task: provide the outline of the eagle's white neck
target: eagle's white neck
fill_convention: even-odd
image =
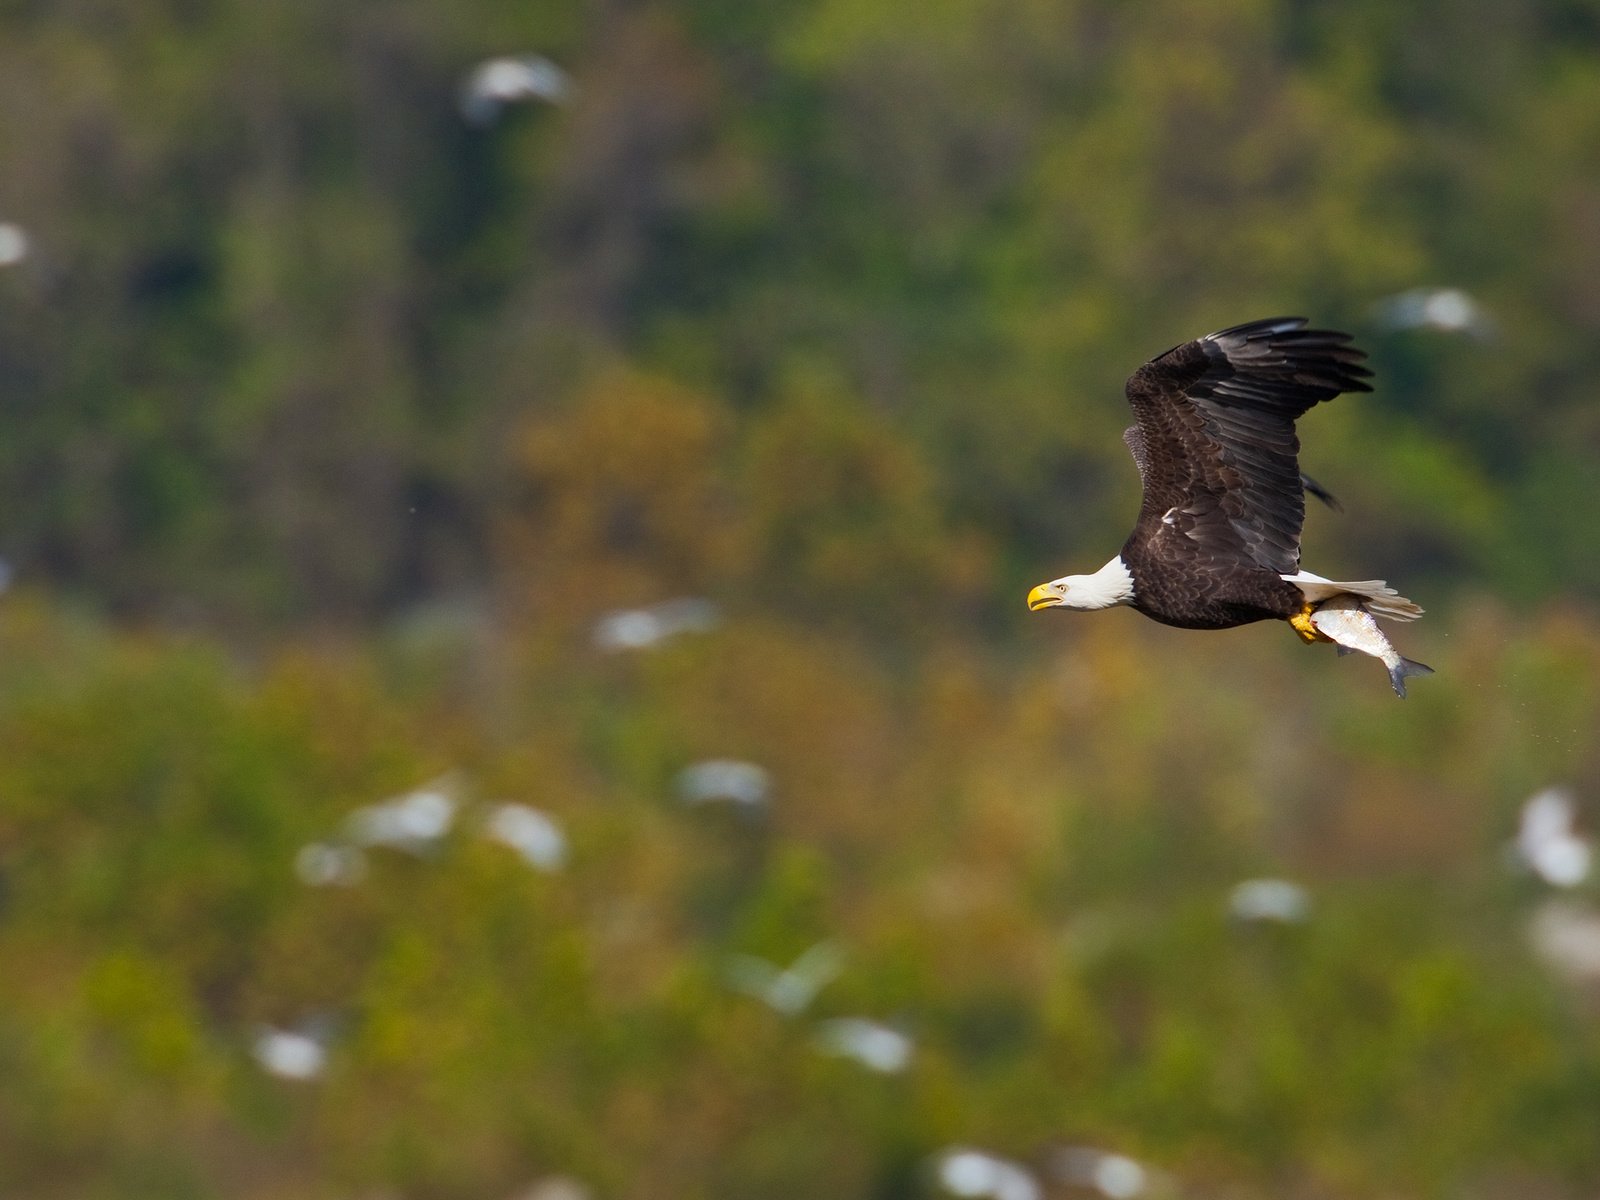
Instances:
[[[1131,603],[1133,599],[1133,578],[1118,554],[1094,574],[1066,576],[1056,582],[1064,587],[1063,607],[1078,610],[1097,610]]]

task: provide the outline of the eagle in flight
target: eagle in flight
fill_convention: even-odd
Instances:
[[[1382,659],[1398,696],[1405,697],[1405,678],[1432,670],[1397,654],[1373,618],[1410,621],[1424,611],[1381,581],[1337,582],[1300,569],[1300,541],[1307,490],[1332,505],[1333,498],[1299,469],[1295,420],[1316,404],[1345,392],[1370,391],[1364,355],[1345,333],[1307,328],[1304,318],[1285,317],[1240,324],[1175,347],[1140,367],[1127,381],[1126,394],[1137,422],[1123,434],[1142,478],[1143,498],[1137,523],[1118,555],[1093,574],[1064,576],[1033,588],[1028,597],[1030,611],[1056,607],[1086,611],[1126,605],[1163,624],[1192,629],[1221,629],[1268,619],[1286,620],[1305,642],[1336,642],[1341,654],[1356,650]]]

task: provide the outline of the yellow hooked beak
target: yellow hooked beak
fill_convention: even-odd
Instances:
[[[1029,593],[1027,599],[1027,604],[1030,611],[1037,611],[1047,608],[1061,605],[1064,601],[1063,591],[1058,583],[1045,583],[1034,587]]]

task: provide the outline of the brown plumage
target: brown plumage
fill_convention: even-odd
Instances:
[[[1139,520],[1120,553],[1093,574],[1069,575],[1035,586],[1026,597],[1030,611],[1059,608],[1085,612],[1127,605],[1164,624],[1193,629],[1220,629],[1267,619],[1285,619],[1304,642],[1337,642],[1342,652],[1359,651],[1383,660],[1396,694],[1405,697],[1405,678],[1432,670],[1401,656],[1378,631],[1373,618],[1413,621],[1423,610],[1380,580],[1337,582],[1300,568],[1300,542],[1306,491],[1338,508],[1331,495],[1299,470],[1295,420],[1313,406],[1347,391],[1369,391],[1363,355],[1344,333],[1306,329],[1304,319],[1289,317],[1241,324],[1176,347],[1145,364],[1128,380],[1126,394],[1138,422],[1123,434],[1144,483]]]
[[[1133,580],[1132,606],[1156,620],[1185,628],[1223,628],[1263,619],[1288,617],[1304,605],[1303,591],[1281,577],[1299,571],[1305,488],[1321,491],[1300,473],[1294,420],[1316,404],[1348,391],[1369,391],[1363,353],[1341,332],[1306,329],[1302,318],[1276,318],[1239,325],[1175,347],[1144,365],[1127,381],[1126,395],[1138,422],[1124,434],[1144,483],[1139,520],[1120,554]]]

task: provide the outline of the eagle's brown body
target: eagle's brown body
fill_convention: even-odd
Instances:
[[[1125,544],[1120,554],[1134,580],[1133,608],[1162,624],[1189,629],[1222,629],[1269,619],[1287,619],[1304,608],[1305,600],[1299,589],[1271,572],[1256,570],[1230,577],[1204,576],[1197,584],[1172,577],[1165,561],[1156,559],[1136,535]]]

